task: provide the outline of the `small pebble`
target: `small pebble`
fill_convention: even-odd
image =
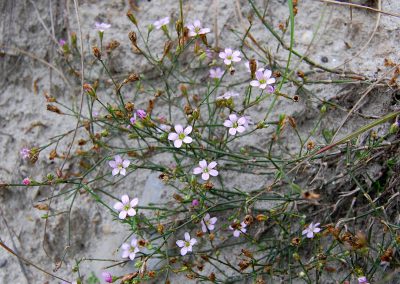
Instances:
[[[6,266],[7,264],[7,260],[5,259],[0,259],[0,268],[2,268]]]
[[[321,60],[323,63],[327,63],[329,61],[327,57],[325,56],[323,56],[322,55]]]

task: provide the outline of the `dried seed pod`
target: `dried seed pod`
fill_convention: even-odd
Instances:
[[[93,48],[92,46],[93,55],[99,60],[101,60],[101,52],[99,48],[95,46]]]

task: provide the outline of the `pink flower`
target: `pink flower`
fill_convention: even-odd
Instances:
[[[145,111],[141,109],[140,109],[136,111],[136,113],[139,118],[143,120],[144,119],[145,119],[147,115]]]
[[[28,159],[30,155],[30,149],[26,148],[22,148],[20,152],[21,155],[23,159]]]
[[[165,18],[160,19],[154,22],[153,25],[154,25],[156,29],[161,29],[163,25],[164,26],[168,25],[170,21],[170,18],[169,17],[165,17]]]
[[[264,89],[268,86],[269,88],[269,86],[273,87],[271,85],[276,82],[276,79],[271,77],[272,75],[272,71],[268,69],[262,70],[264,69],[258,69],[255,74],[256,78],[256,80],[252,80],[250,83],[251,86],[255,87],[259,87],[260,89]]]
[[[229,229],[234,231],[233,234],[234,237],[239,237],[241,233],[246,233],[247,229],[246,228],[247,225],[243,222],[242,222],[239,224],[237,220],[234,221],[235,225],[235,228],[231,226],[229,226]]]
[[[138,244],[137,239],[133,237],[130,244],[126,243],[122,244],[121,249],[122,247],[122,258],[129,258],[130,260],[134,260],[136,253],[140,251],[138,247]]]
[[[63,47],[66,43],[67,42],[63,39],[60,39],[59,42],[58,42],[61,47]]]
[[[112,173],[113,176],[120,174],[125,176],[126,174],[126,168],[130,165],[130,161],[128,160],[122,160],[122,158],[118,155],[116,155],[114,161],[109,161],[109,165],[113,168]]]
[[[224,59],[224,63],[227,65],[231,65],[233,61],[234,62],[238,62],[241,61],[240,55],[241,55],[240,51],[233,51],[233,50],[229,48],[225,48],[225,50],[224,52],[220,52],[219,55],[220,58]]]
[[[224,95],[220,96],[219,96],[215,99],[220,100],[224,99],[227,100],[232,97],[236,97],[239,96],[239,93],[234,92],[230,91],[226,92]]]
[[[237,131],[239,133],[241,133],[245,131],[245,126],[247,121],[245,117],[242,117],[238,118],[236,114],[230,114],[229,116],[229,120],[225,120],[224,125],[225,127],[229,128],[229,134],[232,135],[236,135]]]
[[[197,175],[198,174],[202,174],[202,179],[206,181],[209,179],[210,175],[213,176],[218,176],[218,171],[214,169],[216,167],[217,163],[214,161],[210,162],[207,166],[207,164],[206,160],[201,160],[199,163],[199,167],[194,168],[193,173]]]
[[[215,224],[217,221],[217,217],[210,217],[209,213],[208,212],[202,220],[201,222],[202,228],[202,230],[205,234],[208,231],[213,231],[215,228]]]
[[[224,71],[219,67],[215,68],[211,68],[209,72],[210,74],[210,78],[217,79],[223,78],[222,77],[224,73]]]
[[[362,276],[358,278],[358,283],[361,284],[369,284],[367,278],[364,276]]]
[[[133,117],[130,118],[130,122],[133,126],[136,122],[136,112]],[[130,125],[129,126],[130,128]]]
[[[129,199],[128,195],[124,195],[121,197],[121,201],[123,202],[118,202],[114,204],[114,209],[120,212],[119,214],[119,218],[121,219],[125,219],[127,216],[135,216],[137,212],[136,211],[134,208],[135,207],[138,205],[138,198],[135,198],[131,200]]]
[[[180,240],[176,241],[177,246],[181,248],[181,255],[183,256],[187,254],[187,252],[192,252],[192,249],[193,245],[197,243],[197,240],[193,238],[190,238],[190,236],[188,232],[185,232],[184,236],[185,240]]]
[[[193,199],[192,202],[192,206],[195,207],[199,205],[199,201],[197,199]]]
[[[111,273],[105,271],[104,270],[101,274],[104,281],[108,283],[113,283],[113,281]]]
[[[317,227],[321,224],[319,223],[313,224],[313,221],[306,229],[302,231],[302,235],[306,235],[308,239],[309,238],[313,238],[314,237],[314,233],[317,233],[321,231],[321,229]]]
[[[211,32],[209,28],[204,28],[201,26],[201,22],[199,20],[195,20],[193,24],[188,25],[187,27],[189,30],[188,36],[192,37],[199,35],[204,34]]]
[[[111,27],[111,24],[103,23],[96,22],[95,25],[95,27],[98,31],[103,32]]]
[[[168,140],[174,141],[174,145],[176,148],[180,148],[182,146],[182,142],[186,144],[190,144],[193,140],[192,138],[188,136],[192,131],[192,126],[187,126],[184,130],[183,127],[180,125],[175,125],[174,130],[175,128],[176,133],[174,132],[169,133],[168,138]]]
[[[24,178],[22,182],[24,185],[30,185],[31,184],[31,180],[28,178]]]

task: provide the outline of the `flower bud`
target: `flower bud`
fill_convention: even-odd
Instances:
[[[400,121],[396,121],[398,122],[393,123],[390,128],[389,131],[390,134],[394,134],[398,132],[399,131],[399,127]]]
[[[251,73],[251,77],[254,78],[255,74],[255,73],[257,70],[257,63],[255,59],[251,59],[249,62],[249,66]]]
[[[93,53],[94,56],[99,60],[101,60],[101,53],[98,47],[94,46],[92,49]]]
[[[133,23],[136,27],[138,23],[135,17],[132,12],[132,11],[129,10],[126,15],[127,15],[127,16],[132,23]]]
[[[136,48],[137,45],[137,36],[135,32],[134,31],[130,31],[128,35],[131,42]]]

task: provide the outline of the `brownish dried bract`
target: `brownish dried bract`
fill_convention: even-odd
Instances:
[[[114,40],[113,40],[107,45],[106,49],[108,53],[109,53],[114,50],[120,46],[120,43],[118,41]]]
[[[256,217],[256,220],[260,222],[266,221],[268,218],[266,215],[262,214],[258,214]]]
[[[182,196],[178,194],[174,193],[176,194],[173,194],[173,198],[179,202],[183,202],[184,200]]]
[[[155,105],[155,101],[154,99],[150,99],[148,102],[148,106],[146,110],[146,112],[149,116],[151,114],[153,110]]]
[[[242,271],[249,267],[251,263],[251,261],[246,259],[247,260],[241,260],[238,265],[239,265],[241,271]]]
[[[243,255],[244,255],[249,258],[253,258],[253,255],[249,250],[243,249],[241,251]]]
[[[126,111],[130,112],[134,112],[133,111],[135,107],[134,103],[130,102],[126,102],[124,107]]]
[[[124,275],[121,279],[121,283],[123,283],[133,279],[134,278],[138,275],[138,272],[134,272],[136,273],[131,273]]]
[[[101,60],[101,52],[99,48],[95,46],[93,48],[92,46],[93,55],[99,60]]]
[[[396,66],[396,62],[395,64],[391,59],[385,58],[384,61],[384,66],[388,67],[392,67]]]
[[[133,23],[136,27],[138,23],[135,17],[132,12],[132,11],[129,10],[126,15],[127,15],[127,16],[132,23]]]
[[[308,141],[307,144],[307,148],[309,151],[315,148],[315,142],[313,141]]]
[[[50,152],[49,157],[50,158],[48,159],[53,160],[57,157],[58,157],[58,155],[55,149],[54,149]]]
[[[257,70],[257,63],[255,59],[251,59],[249,62],[249,65],[251,73],[251,77],[253,78],[255,77],[255,73]]]
[[[389,249],[386,249],[384,253],[380,258],[382,262],[385,262],[390,263],[393,257],[393,249],[391,248],[387,248]]]
[[[215,273],[212,272],[208,277],[208,279],[212,282],[214,282],[216,278]]]
[[[292,128],[296,129],[297,127],[297,126],[296,122],[294,118],[290,116],[288,116],[288,121]]]
[[[249,215],[246,215],[244,219],[244,223],[247,225],[251,225],[252,224],[254,220],[253,216],[248,214]]]
[[[58,114],[62,114],[61,110],[57,107],[53,105],[48,104],[47,106],[47,110]]]
[[[133,31],[129,32],[129,35],[128,35],[131,42],[136,48],[137,46],[137,36],[135,32]]]
[[[300,244],[300,238],[298,237],[294,237],[291,241],[291,245],[294,246],[299,246]]]
[[[204,185],[203,183],[203,188],[207,190],[209,190],[213,189],[214,185],[209,181],[207,181]]]
[[[35,208],[39,210],[47,211],[49,208],[50,207],[46,204],[41,203],[43,204],[38,204],[34,205],[34,209]]]
[[[310,191],[306,191],[302,193],[302,197],[309,200],[315,200],[320,198],[320,194],[315,193]]]
[[[162,224],[158,224],[157,227],[157,231],[159,234],[163,234],[164,230],[164,225]]]
[[[45,92],[44,91],[44,95],[45,97],[47,102],[51,103],[56,102],[56,99],[53,97],[47,94],[49,93]]]

